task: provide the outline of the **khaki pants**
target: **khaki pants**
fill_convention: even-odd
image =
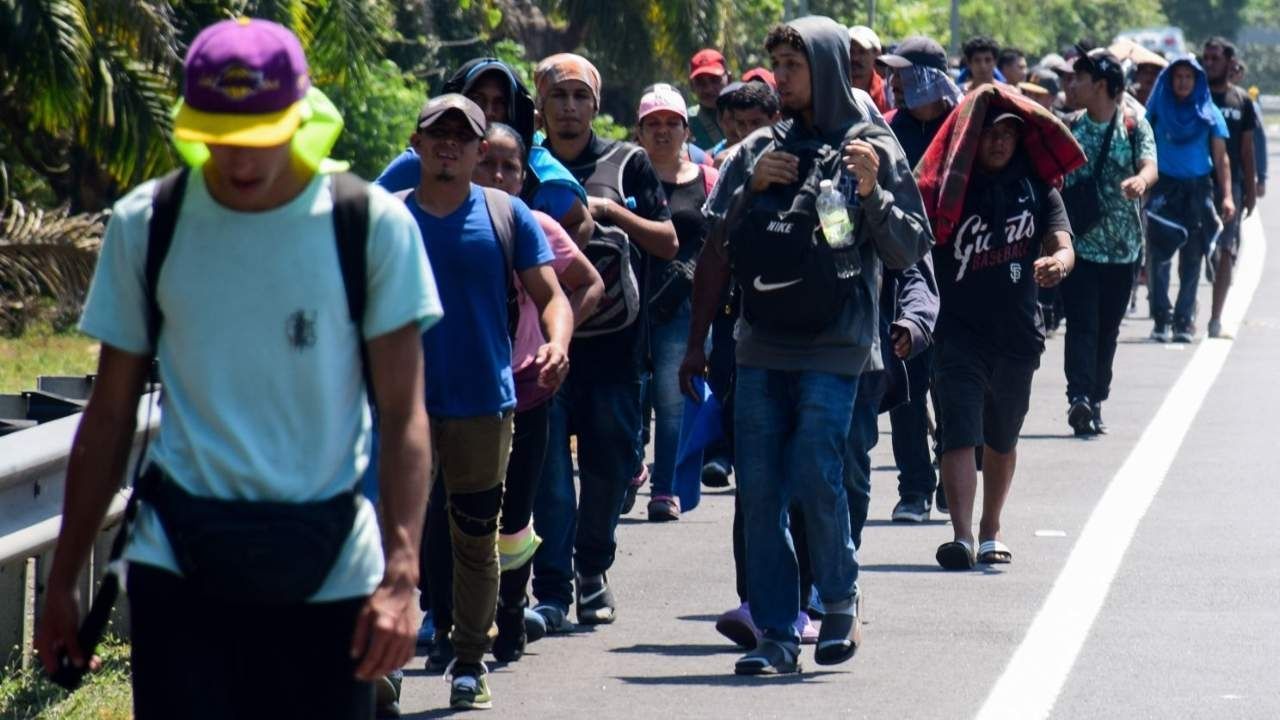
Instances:
[[[512,440],[513,426],[512,413],[469,418],[431,418],[432,439],[436,480],[444,484],[453,562],[452,582],[453,624],[451,637],[459,663],[479,663],[492,641],[500,574],[497,544],[502,491]]]

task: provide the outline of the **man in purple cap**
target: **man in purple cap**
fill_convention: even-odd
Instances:
[[[134,488],[138,502],[127,547],[134,713],[139,718],[322,717],[371,718],[374,710],[373,682],[413,656],[418,552],[430,464],[420,333],[442,314],[418,229],[402,203],[348,175],[325,174],[342,119],[308,79],[307,64],[296,36],[275,23],[244,19],[217,23],[199,34],[190,48],[174,135],[187,169],[137,188],[115,204],[80,328],[103,342],[97,379],[71,452],[63,519],[36,644],[50,673],[64,656],[77,667],[97,664],[76,638],[80,612],[75,586],[125,468],[144,382],[156,357],[165,398],[163,419]],[[365,398],[377,390],[383,522],[356,489],[369,459],[370,415]]]

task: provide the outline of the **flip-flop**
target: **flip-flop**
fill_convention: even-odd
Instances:
[[[978,558],[978,562],[984,564],[1009,564],[1012,560],[1012,554],[1010,548],[1000,540],[990,540],[982,541],[979,546]]]
[[[971,542],[964,540],[957,540],[940,545],[936,552],[936,560],[942,568],[949,570],[965,570],[972,569],[975,565],[974,551]]]

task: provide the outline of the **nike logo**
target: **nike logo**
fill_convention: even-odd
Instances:
[[[757,276],[753,282],[754,289],[760,292],[769,292],[779,290],[802,282],[802,279],[796,279],[789,281],[778,283],[764,283],[761,276]]]

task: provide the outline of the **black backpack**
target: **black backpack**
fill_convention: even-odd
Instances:
[[[626,232],[616,226],[596,222],[592,235],[582,252],[601,275],[604,285],[604,294],[594,312],[579,325],[574,334],[575,338],[589,338],[620,332],[634,324],[641,313],[641,291],[635,269],[645,260]],[[621,205],[626,205],[623,175],[626,165],[641,148],[632,144],[619,142],[603,156],[589,165],[568,167],[569,171],[577,178],[587,177],[583,184],[588,195],[612,200]]]
[[[741,291],[742,311],[749,324],[782,334],[814,334],[832,325],[839,317],[861,273],[860,242],[863,235],[861,217],[856,217],[854,244],[838,249],[832,248],[823,235],[816,208],[820,181],[827,179],[836,180],[842,171],[841,149],[818,140],[784,143],[780,130],[775,127],[773,143],[765,150],[782,150],[800,157],[799,181],[787,186],[775,184],[762,193],[753,193],[747,184],[738,192],[729,211],[725,229],[732,273]]]

